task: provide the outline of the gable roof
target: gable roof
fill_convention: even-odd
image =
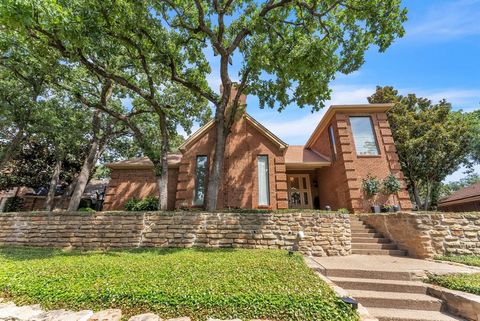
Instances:
[[[125,160],[121,161],[107,164],[106,166],[111,169],[129,169],[133,168],[138,169],[148,169],[153,168],[153,164],[148,157],[136,157]],[[180,163],[182,155],[180,154],[169,154],[167,157],[169,167],[178,167]]]
[[[327,166],[331,164],[330,159],[327,157],[313,150],[304,148],[304,146],[298,145],[288,146],[285,155],[285,164],[289,167],[294,167],[296,166],[304,168],[309,166],[312,167]]]
[[[466,187],[460,190],[455,192],[447,197],[443,198],[439,201],[439,206],[443,205],[447,205],[450,203],[459,203],[473,201],[479,199],[480,201],[480,182]]]
[[[275,135],[260,123],[247,113],[245,113],[243,117],[262,134],[278,147],[281,150],[285,150],[289,145],[283,141]],[[214,127],[215,123],[214,119],[212,119],[199,129],[187,139],[184,143],[180,145],[179,150],[183,153],[189,147],[196,142],[207,133],[210,129]]]
[[[329,124],[334,115],[338,112],[363,112],[367,113],[376,112],[386,112],[395,105],[392,103],[387,103],[385,104],[361,104],[339,105],[331,105],[326,112],[309,138],[305,145],[305,148],[310,148]]]

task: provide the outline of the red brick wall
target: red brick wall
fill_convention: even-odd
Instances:
[[[111,179],[107,188],[105,198],[103,209],[106,211],[111,210],[123,210],[125,202],[132,198],[140,199],[149,196],[158,196],[158,189],[153,169],[112,169]],[[177,168],[169,168],[168,197],[168,209],[173,210],[175,206],[175,198],[178,170]]]
[[[232,132],[227,140],[224,165],[224,179],[218,195],[218,208],[258,208],[258,192],[257,155],[268,155],[269,163],[270,208],[287,208],[286,182],[285,167],[283,153],[275,144],[261,133],[243,116],[232,128]],[[192,207],[193,203],[195,181],[195,172],[196,156],[201,155],[207,155],[210,167],[213,160],[215,141],[215,127],[212,127],[209,131],[184,152],[179,171],[179,178],[177,188],[177,195],[176,208]]]
[[[346,207],[356,212],[362,212],[369,211],[371,204],[370,200],[365,199],[362,188],[362,180],[370,173],[381,180],[391,172],[401,180],[402,190],[397,194],[388,198],[380,194],[376,203],[381,204],[387,203],[400,205],[402,209],[409,210],[412,206],[407,192],[403,174],[401,170],[386,113],[372,113],[368,114],[362,113],[337,113],[332,119],[335,134],[338,157],[331,167],[323,168],[318,171],[319,190],[321,207],[329,204],[334,209],[341,207]],[[367,115],[371,117],[380,152],[380,156],[356,156],[354,141],[349,121],[349,115]],[[329,142],[328,131],[327,127],[312,148],[330,156],[331,156]]]

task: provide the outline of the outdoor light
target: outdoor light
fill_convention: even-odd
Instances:
[[[349,305],[355,310],[359,309],[358,308],[358,303],[355,299],[348,297],[343,297],[341,298],[343,302]]]
[[[328,204],[325,208],[326,211],[331,211],[331,208]]]
[[[299,231],[298,234],[298,238],[300,239],[304,239],[305,236],[303,231]]]

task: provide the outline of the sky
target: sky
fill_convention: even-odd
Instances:
[[[435,102],[443,98],[450,102],[455,110],[473,111],[480,108],[480,0],[403,0],[402,6],[408,8],[408,20],[404,25],[406,32],[404,37],[396,40],[384,53],[379,53],[376,47],[372,47],[366,54],[365,63],[358,71],[348,75],[339,74],[331,84],[332,97],[325,106],[334,104],[367,103],[366,97],[371,95],[377,86],[393,86],[402,94],[415,93],[419,96],[426,97]],[[259,108],[258,99],[251,95],[247,99],[247,112],[287,143],[293,145],[303,145],[318,123],[327,108],[313,114],[309,108],[301,109],[293,105],[280,113],[275,110]],[[212,88],[219,88],[218,70],[214,67],[209,81]],[[463,168],[448,177],[445,181],[453,181],[465,176]],[[480,166],[476,166],[475,171],[480,174]]]

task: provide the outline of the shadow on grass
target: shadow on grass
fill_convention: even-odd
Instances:
[[[234,252],[238,249],[230,248],[203,248],[199,247],[185,248],[132,248],[122,249],[100,250],[81,250],[77,249],[73,250],[68,249],[68,250],[56,248],[21,247],[0,247],[0,258],[17,261],[36,260],[58,257],[86,257],[94,255],[100,255],[120,257],[122,253],[135,254],[140,254],[145,253],[161,255],[169,255],[189,251],[189,252],[210,253],[223,253]]]

